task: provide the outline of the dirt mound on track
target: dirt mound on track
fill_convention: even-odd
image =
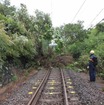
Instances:
[[[58,62],[63,63],[65,65],[66,65],[73,62],[73,60],[72,56],[58,56],[57,55],[56,60],[58,60]]]

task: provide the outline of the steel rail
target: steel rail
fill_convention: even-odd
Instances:
[[[64,96],[65,99],[64,100],[65,105],[69,105],[68,102],[68,98],[66,89],[65,82],[64,74],[62,68],[61,70],[62,82],[63,84]]]
[[[27,105],[36,105],[37,102],[42,91],[48,78],[50,74],[51,70],[48,70],[46,74],[38,87],[30,100]]]

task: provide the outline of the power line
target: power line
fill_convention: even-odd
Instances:
[[[84,0],[84,1],[77,12],[72,20],[72,22],[73,22],[78,14],[82,8],[86,1],[87,0]]]
[[[104,9],[104,8],[102,9],[101,10],[94,18],[90,23],[89,26],[91,26],[91,25],[95,19],[99,16]]]

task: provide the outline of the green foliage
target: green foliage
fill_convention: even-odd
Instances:
[[[71,45],[70,50],[69,48],[71,55],[72,53],[73,58],[78,59],[81,54],[81,49],[82,48],[78,47],[78,45],[74,43],[75,44]]]
[[[80,56],[79,61],[79,66],[86,68],[87,65],[89,61],[89,55],[86,55],[84,54]]]
[[[97,34],[100,32],[104,32],[104,23],[100,23],[96,25]]]
[[[22,4],[21,4],[19,9],[16,12],[16,8],[10,5],[10,4],[9,0],[2,0],[4,1],[0,2],[0,47],[0,66],[4,65],[2,64],[6,62],[7,62],[19,68],[24,67],[22,68],[27,68],[31,66],[37,66],[39,61],[38,60],[39,58],[37,57],[45,56],[49,55],[48,49],[50,41],[51,41],[53,33],[52,22],[50,17],[49,14],[46,14],[40,11],[36,10],[35,15],[36,16],[30,16],[28,13],[26,5]],[[17,80],[17,76],[15,74],[12,78],[13,82]],[[28,75],[28,71],[26,71],[26,76]],[[2,76],[2,74],[0,71],[0,76]],[[38,59],[35,59],[36,58]]]
[[[10,6],[10,4],[9,0],[5,0],[1,3],[0,4],[0,41],[0,45],[2,46],[0,49],[0,60],[6,62],[4,61],[9,60],[9,58],[17,65],[19,65],[23,60],[29,60],[25,62],[28,62],[33,59],[34,59],[34,57],[41,54],[45,56],[46,55],[50,52],[48,52],[48,47],[50,42],[52,38],[53,32],[52,23],[49,14],[46,14],[40,11],[36,10],[35,14],[37,15],[35,17],[28,14],[28,13],[26,5],[22,4],[21,5],[19,10],[15,11],[17,9],[14,7]]]
[[[4,58],[5,59],[7,52],[8,54],[9,46],[10,46],[12,42],[11,43],[11,38],[7,35],[6,34],[5,30],[4,32],[4,28],[3,24],[0,24],[0,47],[1,45],[0,50],[0,58],[3,59]]]
[[[66,68],[72,70],[76,72],[85,72],[85,69],[76,67],[79,65],[78,62],[74,62],[74,63],[67,65]]]
[[[48,14],[44,14],[43,12],[36,10],[35,14],[36,12],[36,17],[33,19],[35,19],[34,26],[36,33],[35,31],[36,37],[35,35],[36,41],[36,48],[39,56],[40,55],[44,55],[43,52],[44,51],[46,51],[43,49],[47,49],[47,46],[49,46],[49,42],[51,41],[53,32],[52,25],[50,18]],[[47,43],[43,43],[46,42],[44,41],[48,42],[46,46],[43,45]]]
[[[42,49],[43,55],[48,55],[49,53],[48,49],[49,51],[49,40],[42,39]]]
[[[83,29],[82,22],[79,21],[78,23],[74,24],[65,24],[65,25],[60,27],[60,28],[57,27],[54,32],[55,32],[54,34],[54,38],[56,41],[58,45],[57,47],[57,51],[61,53],[61,52],[64,53],[68,53],[70,52],[73,56],[75,59],[79,58],[79,57],[81,54],[82,50],[84,50],[84,46],[83,48],[84,45],[82,44],[85,38],[88,38],[87,31],[88,30]]]
[[[33,66],[37,64],[41,65],[37,58],[40,57],[46,57],[51,54],[50,52],[49,43],[53,40],[58,44],[55,48],[56,54],[72,54],[73,58],[75,58],[75,62],[77,59],[77,63],[78,64],[74,63],[67,66],[69,69],[70,67],[78,71],[83,71],[82,67],[86,68],[85,67],[88,62],[89,58],[89,51],[93,49],[98,58],[99,62],[98,66],[99,70],[100,73],[104,74],[104,46],[104,23],[97,24],[95,28],[86,30],[83,27],[83,22],[81,21],[76,22],[78,23],[73,24],[69,23],[59,27],[57,27],[53,29],[52,24],[52,22],[49,14],[46,14],[41,11],[37,10],[35,12],[35,16],[30,16],[28,13],[26,5],[22,4],[21,4],[19,9],[16,12],[16,8],[10,5],[10,1],[8,0],[3,0],[0,4],[0,54],[0,62],[2,66],[7,60],[8,62],[8,58],[12,58],[11,59],[14,64],[19,66],[21,63],[25,66],[29,65],[33,65]],[[14,81],[16,77],[14,75]],[[29,73],[27,72],[26,76]],[[80,68],[82,69],[77,69]]]
[[[81,56],[80,56],[79,60],[79,64],[80,66],[85,68],[88,62],[89,58],[89,53],[91,49],[92,51],[92,48],[95,52],[95,54],[98,58],[97,72],[101,74],[99,75],[102,75],[103,78],[104,71],[103,66],[104,68],[104,50],[103,52],[104,46],[104,32],[100,30],[98,26],[97,27],[89,31],[91,32],[87,35],[90,36],[86,39],[84,41],[82,44],[84,45],[85,50],[82,50]],[[99,29],[99,33],[98,31]]]
[[[77,41],[83,41],[87,36],[86,30],[83,29],[82,23],[78,22],[77,24],[66,24],[64,27],[63,32],[66,38],[68,38],[69,43],[73,43]]]
[[[42,39],[42,38],[46,40],[51,40],[52,38],[53,31],[52,28],[52,24],[50,18],[48,14],[44,14],[43,12],[36,10],[35,14],[36,12],[36,22],[35,22],[37,33],[39,38]]]
[[[0,13],[5,16],[9,16],[9,15],[13,16],[16,10],[17,9],[13,6],[10,6],[10,0],[2,0],[4,1],[0,3]]]
[[[91,49],[92,51],[92,48],[95,52],[95,54],[98,58],[98,64],[97,69],[98,67],[98,72],[101,72],[103,74],[104,68],[103,70],[104,64],[104,49],[103,51],[104,47],[104,33],[103,29],[104,23],[98,24],[95,28],[87,30],[83,29],[82,23],[78,22],[80,23],[74,24],[67,24],[58,28],[58,27],[56,28],[54,32],[55,32],[54,35],[54,40],[57,42],[58,46],[56,47],[58,52],[63,53],[64,52],[71,53],[74,59],[78,61],[78,65],[73,65],[76,67],[77,66],[83,70],[82,68],[84,68],[84,70],[85,70],[89,60],[89,53]],[[64,51],[62,50],[60,49],[64,49]],[[70,66],[74,66],[72,65],[69,66],[70,69]],[[62,44],[59,43],[62,42]],[[61,48],[60,46],[61,44]]]
[[[22,55],[26,56],[31,57],[35,54],[36,54],[36,50],[34,48],[34,43],[29,39],[25,36],[16,36],[13,41],[14,44],[12,46],[13,49],[17,52],[15,56],[17,55],[17,57],[18,57]],[[14,52],[14,54],[15,54],[15,53]]]
[[[12,77],[12,81],[14,81],[14,82],[18,80],[18,76],[17,75],[13,75]]]

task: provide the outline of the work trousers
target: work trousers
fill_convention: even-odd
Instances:
[[[96,68],[91,61],[89,64],[89,73],[90,81],[96,81]]]

